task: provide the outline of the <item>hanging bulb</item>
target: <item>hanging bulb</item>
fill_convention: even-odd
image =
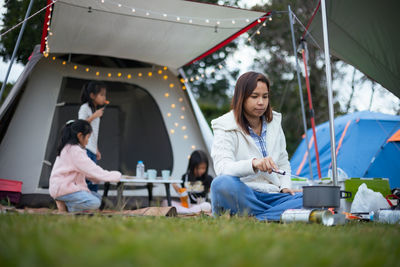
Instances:
[[[134,13],[136,11],[135,8],[132,8],[132,12]]]

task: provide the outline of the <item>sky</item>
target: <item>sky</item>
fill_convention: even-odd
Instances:
[[[370,110],[390,114],[394,114],[400,110],[400,99],[378,84],[376,84],[372,104]],[[237,51],[227,59],[227,71],[235,69],[240,64],[240,71],[243,72],[252,69],[252,63],[255,57],[260,56],[255,49],[243,42],[239,41],[239,45]],[[350,98],[351,90],[351,81],[354,68],[351,66],[344,63],[345,77],[341,80],[333,80],[333,90],[338,92],[337,97],[342,108],[344,108]],[[361,110],[368,110],[370,106],[370,101],[372,93],[371,83],[367,82],[357,87],[352,102],[352,108],[348,111]],[[8,82],[15,82],[23,70],[23,65],[21,64],[14,63],[9,77]],[[239,2],[239,7],[244,8],[248,8],[257,4],[261,4],[266,1],[254,0],[243,0]],[[0,81],[4,81],[9,64],[9,62],[4,62],[0,57]],[[4,0],[0,0],[0,20],[5,10],[3,7],[4,3]],[[356,74],[356,78],[360,78],[364,75],[357,70]],[[238,60],[242,63],[237,64]]]

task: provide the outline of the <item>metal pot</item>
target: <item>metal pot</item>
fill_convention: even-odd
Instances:
[[[340,208],[340,198],[351,198],[352,193],[348,191],[342,191],[339,186],[327,186],[320,185],[316,186],[303,186],[303,208]]]

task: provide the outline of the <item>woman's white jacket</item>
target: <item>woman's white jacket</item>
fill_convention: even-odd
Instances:
[[[267,172],[254,172],[251,161],[255,158],[261,158],[263,157],[252,137],[244,132],[236,122],[232,110],[211,122],[214,133],[213,146],[212,144],[211,155],[217,176],[224,175],[228,175],[240,177],[241,181],[257,192],[278,192],[284,188],[291,188],[291,170],[286,149],[286,143],[284,134],[281,125],[281,114],[273,111],[273,120],[267,124],[266,144],[267,148],[267,153],[273,160],[280,169],[286,171],[286,175],[279,175],[275,173],[268,174]]]

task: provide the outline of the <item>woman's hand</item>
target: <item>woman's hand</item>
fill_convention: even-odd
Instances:
[[[254,158],[252,162],[253,169],[256,171],[257,170],[259,170],[265,172],[271,173],[273,169],[276,170],[278,169],[277,165],[274,162],[271,157],[265,157],[267,158],[262,158],[260,159]]]
[[[98,161],[101,160],[102,156],[101,158],[101,154],[99,150],[98,151],[97,149],[96,158]]]
[[[297,192],[302,192],[302,190],[300,189],[295,189],[283,188],[281,191],[281,193],[291,193],[289,194],[293,195]]]

